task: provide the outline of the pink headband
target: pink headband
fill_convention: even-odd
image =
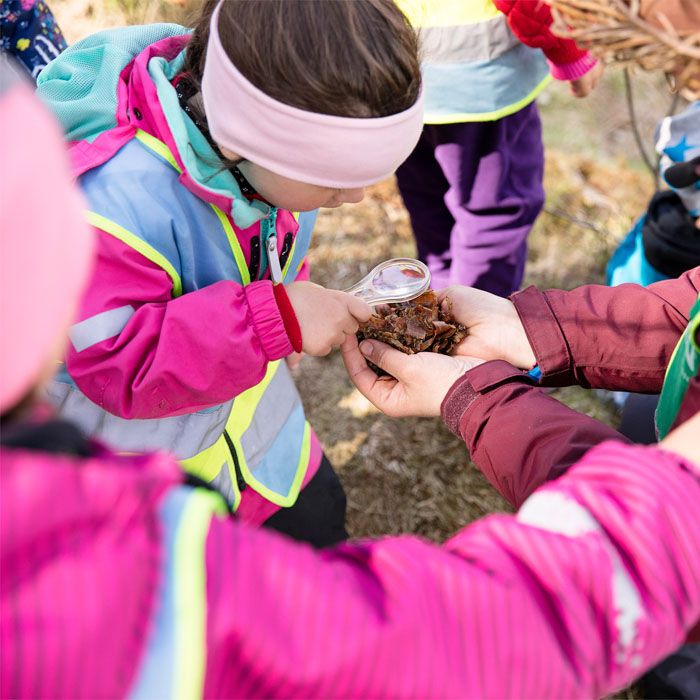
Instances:
[[[379,181],[393,173],[412,151],[421,133],[423,121],[423,106],[422,93],[411,108],[387,117],[365,118],[342,117],[316,113],[293,107],[275,100],[250,83],[235,67],[223,48],[218,29],[221,0],[212,17],[202,87],[203,100],[210,132],[219,145],[277,174],[302,182],[328,187],[346,189],[365,186]]]

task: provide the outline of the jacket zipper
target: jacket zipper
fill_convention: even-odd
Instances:
[[[226,429],[222,432],[231,455],[234,465],[234,469],[238,488],[241,493],[247,488],[247,484],[243,476],[241,471],[236,449]]]

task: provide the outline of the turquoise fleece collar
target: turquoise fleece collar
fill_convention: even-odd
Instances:
[[[180,156],[189,174],[196,183],[210,192],[232,199],[231,215],[236,225],[244,229],[268,217],[271,211],[271,206],[258,200],[249,201],[243,195],[235,179],[229,171],[221,167],[221,161],[204,136],[187,114],[182,109],[178,100],[176,91],[170,82],[184,69],[185,49],[171,61],[158,57],[152,58],[148,64],[148,72],[156,88],[161,107],[176,144]]]

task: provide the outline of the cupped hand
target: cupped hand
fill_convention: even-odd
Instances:
[[[353,336],[347,338],[341,347],[344,362],[349,375],[358,390],[374,405],[386,415],[394,417],[417,416],[439,416],[442,402],[452,385],[470,369],[482,363],[481,359],[465,357],[453,357],[430,352],[408,355],[376,340],[364,340],[359,346],[357,339]],[[368,367],[366,359],[390,373],[391,377],[379,377]]]
[[[530,369],[535,365],[536,360],[523,326],[512,302],[507,299],[473,288],[456,285],[437,292],[441,301],[449,298],[455,319],[468,328],[468,335],[453,352],[453,356],[463,356],[479,358],[483,360],[504,360],[522,369]]]
[[[302,338],[302,351],[310,355],[317,356],[327,355],[333,348],[341,345],[347,336],[354,336],[358,329],[359,323],[368,320],[372,313],[372,309],[368,304],[345,292],[328,289],[307,281],[293,282],[286,287],[287,294],[294,310],[300,327]]]

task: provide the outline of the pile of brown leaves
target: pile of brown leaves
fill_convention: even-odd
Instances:
[[[394,304],[377,306],[374,314],[366,323],[362,324],[357,334],[358,340],[375,339],[386,343],[407,354],[428,351],[447,354],[466,337],[468,330],[453,318],[449,298],[441,305],[435,292],[429,291],[411,301]],[[379,375],[387,374],[378,368],[373,367]]]

